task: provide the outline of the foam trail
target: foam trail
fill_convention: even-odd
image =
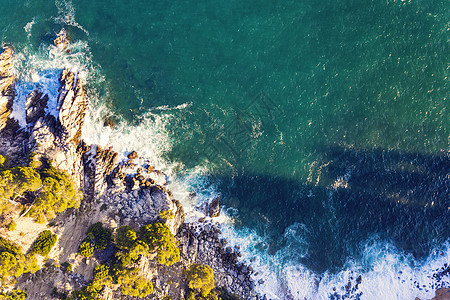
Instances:
[[[73,6],[73,4],[71,0],[56,0],[55,3],[56,8],[57,7],[58,11],[58,15],[55,19],[56,22],[66,25],[68,25],[76,27],[80,29],[87,35],[89,35],[89,32],[80,25],[75,19],[75,10]]]
[[[449,272],[440,276],[435,275],[450,263],[450,250],[448,241],[441,250],[433,251],[425,261],[419,261],[401,252],[389,243],[384,241],[368,241],[363,248],[363,257],[357,261],[349,260],[344,268],[339,273],[332,273],[316,274],[300,264],[295,264],[289,256],[293,249],[283,248],[272,256],[254,247],[265,243],[265,238],[259,236],[254,232],[247,229],[237,230],[230,224],[222,227],[222,236],[228,240],[231,247],[240,245],[242,256],[242,260],[251,265],[257,275],[252,275],[256,283],[256,290],[262,295],[266,295],[268,299],[360,299],[414,299],[418,296],[422,299],[429,299],[433,297],[436,289],[443,287],[450,287],[450,276]]]

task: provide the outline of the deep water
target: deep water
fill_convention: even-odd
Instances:
[[[243,249],[243,257],[259,271],[257,289],[271,299],[322,299],[342,297],[348,299],[412,299],[416,296],[432,298],[435,287],[450,287],[449,273],[444,264],[450,264],[449,93],[448,65],[450,54],[448,43],[449,6],[446,0],[434,0],[250,1],[47,1],[0,1],[3,12],[0,21],[1,42],[11,44],[21,56],[16,68],[20,81],[19,96],[24,97],[31,84],[26,72],[40,74],[39,87],[49,86],[42,70],[57,70],[67,63],[85,73],[92,104],[85,139],[102,144],[113,144],[117,151],[137,150],[169,169],[174,182],[185,184],[188,191],[197,193],[199,203],[220,195],[228,221],[223,235]],[[47,49],[54,35],[64,26],[74,45],[68,59],[57,56],[57,63],[49,63],[56,55]],[[113,132],[101,128],[106,115],[113,115],[119,124]],[[185,205],[199,204],[185,200]]]

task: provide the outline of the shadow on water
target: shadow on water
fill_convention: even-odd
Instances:
[[[376,149],[372,150],[356,150],[333,147],[327,149],[323,154],[324,159],[320,179],[317,184],[304,183],[294,180],[261,174],[243,174],[231,177],[217,177],[225,206],[238,208],[237,227],[246,227],[255,230],[270,243],[257,246],[272,254],[285,250],[284,257],[290,260],[295,259],[315,271],[335,270],[342,266],[349,257],[359,258],[365,243],[375,237],[380,240],[389,241],[399,249],[411,254],[418,259],[424,258],[436,245],[440,245],[449,238],[450,218],[450,181],[448,173],[450,169],[450,158],[444,154],[440,155],[428,155]]]

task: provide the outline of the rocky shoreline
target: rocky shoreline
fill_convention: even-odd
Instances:
[[[252,269],[239,261],[239,250],[226,247],[226,241],[220,238],[220,225],[211,221],[207,223],[189,224],[184,223],[184,211],[182,205],[166,188],[167,178],[162,171],[154,169],[145,158],[141,158],[133,151],[126,160],[118,162],[118,154],[111,149],[103,149],[96,145],[87,145],[82,139],[82,129],[88,101],[81,78],[69,69],[63,69],[60,74],[57,107],[49,107],[48,96],[37,90],[30,93],[26,100],[26,128],[21,128],[15,120],[9,118],[15,96],[11,62],[13,54],[12,48],[5,47],[0,52],[0,155],[8,155],[12,165],[25,165],[30,154],[38,161],[50,160],[53,166],[68,173],[76,186],[83,192],[84,197],[80,209],[68,209],[47,224],[58,237],[57,248],[46,257],[46,266],[34,274],[26,274],[19,278],[15,287],[26,291],[29,299],[52,299],[51,292],[60,291],[65,293],[82,288],[91,279],[94,267],[109,258],[103,254],[84,259],[75,254],[86,230],[93,223],[100,222],[112,230],[124,225],[136,228],[154,222],[163,222],[175,236],[178,242],[181,255],[180,261],[171,266],[158,265],[153,258],[143,262],[147,277],[153,282],[154,292],[145,299],[183,299],[188,288],[184,279],[183,270],[193,263],[207,264],[214,270],[216,287],[220,287],[245,299],[258,299],[251,276]],[[120,293],[117,287],[103,290],[102,299],[133,299]],[[21,229],[25,221],[30,222],[27,217],[11,214],[2,218],[2,225],[14,220]],[[3,229],[0,233],[21,245],[25,250],[32,244]],[[214,217],[220,214],[220,201],[215,198],[205,213]],[[62,262],[67,262],[74,266],[72,271],[64,273],[59,266]],[[24,230],[20,233],[34,240],[36,227],[28,231]],[[164,219],[160,216],[161,211],[173,212],[173,217]],[[61,51],[65,48],[55,44]],[[56,111],[56,115],[49,112]]]

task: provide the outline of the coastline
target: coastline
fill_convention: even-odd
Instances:
[[[98,264],[108,262],[108,254],[97,253],[91,258],[83,258],[77,255],[77,250],[89,226],[99,221],[112,231],[126,225],[136,229],[149,223],[160,222],[165,224],[175,236],[181,252],[181,260],[171,266],[164,266],[151,259],[143,260],[140,267],[154,286],[154,292],[148,299],[170,297],[181,300],[188,289],[183,272],[189,265],[198,263],[210,265],[214,271],[216,287],[222,287],[246,299],[260,299],[253,290],[254,286],[250,276],[252,270],[238,261],[239,250],[226,248],[226,241],[219,238],[220,226],[212,221],[195,224],[185,224],[183,207],[166,188],[167,178],[161,170],[156,170],[133,151],[126,160],[119,162],[117,153],[111,149],[103,149],[96,145],[87,145],[82,139],[82,129],[88,101],[82,82],[77,73],[67,69],[61,70],[56,107],[49,107],[48,96],[36,90],[27,96],[25,117],[27,124],[24,128],[8,116],[14,108],[14,77],[11,72],[12,48],[4,48],[0,62],[2,69],[2,100],[7,100],[1,107],[1,135],[0,154],[8,156],[10,165],[26,165],[31,154],[36,161],[51,161],[51,165],[69,174],[75,187],[83,192],[84,196],[79,209],[69,208],[51,220],[44,223],[44,227],[34,226],[32,219],[15,212],[4,218],[3,223],[15,221],[19,229],[14,233],[2,229],[0,233],[23,247],[26,253],[39,232],[35,229],[48,227],[57,237],[57,244],[47,257],[38,258],[43,269],[33,274],[26,274],[18,278],[16,287],[25,291],[30,299],[49,299],[54,289],[64,293],[83,288],[92,278],[93,270]],[[117,286],[104,288],[102,299],[126,299]],[[67,45],[66,36],[58,35],[54,46],[63,52]],[[73,266],[73,271],[63,272],[60,266],[64,261]],[[173,217],[165,219],[159,214],[163,211],[173,212]],[[214,216],[218,216],[220,209],[218,202]],[[204,213],[210,214],[211,209]],[[48,110],[57,112],[52,114]]]

